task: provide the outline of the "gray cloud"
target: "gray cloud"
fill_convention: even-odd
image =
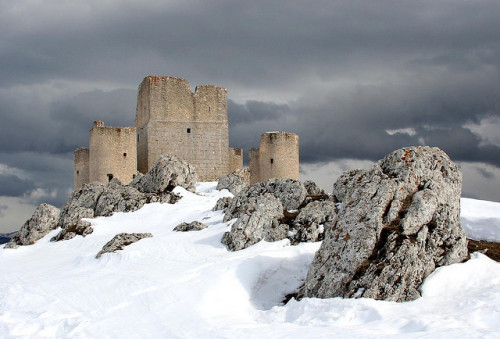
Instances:
[[[137,87],[145,75],[170,75],[188,79],[192,85],[212,83],[229,88],[229,114],[231,147],[257,147],[260,134],[270,130],[285,130],[300,134],[301,161],[310,165],[347,159],[375,161],[396,148],[422,143],[441,147],[456,161],[477,162],[482,169],[500,166],[497,126],[500,118],[500,58],[500,4],[497,0],[456,1],[452,0],[376,1],[277,0],[237,1],[228,0],[120,2],[104,4],[95,0],[73,2],[56,0],[48,2],[0,2],[0,26],[2,41],[0,53],[0,162],[24,171],[28,176],[26,181],[6,183],[5,192],[16,193],[33,203],[46,199],[61,205],[72,185],[72,151],[88,144],[88,132],[94,120],[104,120],[107,125],[133,125]],[[390,135],[385,131],[412,128],[416,135],[398,133]],[[468,176],[487,176],[487,172],[468,170]],[[471,184],[467,194],[482,195]]]
[[[8,206],[3,204],[0,204],[0,217],[5,216],[5,211],[8,210]]]
[[[35,185],[35,183],[31,180],[27,180],[20,178],[17,176],[12,174],[8,174],[0,173],[0,196],[8,196],[12,197],[21,196],[28,193],[32,191]]]

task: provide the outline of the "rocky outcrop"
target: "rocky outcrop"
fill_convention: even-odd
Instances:
[[[180,185],[190,190],[194,189],[196,176],[192,167],[179,158],[166,155],[161,157],[152,169],[145,175],[138,175],[130,185],[123,185],[117,180],[112,180],[109,184],[95,183],[87,184],[76,190],[62,208],[58,224],[63,230],[51,240],[57,241],[70,239],[77,235],[85,236],[94,232],[89,221],[80,220],[84,218],[92,218],[100,216],[109,216],[116,212],[129,212],[138,210],[146,204],[155,202],[168,203],[174,203],[181,198],[170,191],[174,188],[169,185]],[[167,168],[164,166],[172,166]]]
[[[325,191],[317,185],[314,181],[310,180],[308,180],[303,183],[306,190],[308,196],[315,196],[326,195]]]
[[[152,237],[153,235],[150,233],[121,233],[116,235],[116,236],[103,246],[102,250],[96,255],[97,260],[101,256],[106,253],[111,253],[120,250],[124,247],[136,242],[144,238]]]
[[[59,209],[51,205],[45,203],[38,206],[35,210],[31,218],[27,220],[16,235],[11,238],[9,242],[5,246],[5,248],[16,248],[20,246],[33,244],[37,241],[56,228],[60,213]]]
[[[191,192],[195,192],[195,188],[197,180],[197,176],[194,167],[182,159],[172,155],[162,155],[157,161],[155,165],[143,176],[139,176],[134,179],[130,185],[143,193],[154,193],[158,194],[170,192],[177,186],[180,186]]]
[[[467,242],[459,220],[461,184],[462,177],[458,168],[443,151],[437,148],[423,147],[411,147],[398,150],[388,155],[369,170],[357,170],[344,173],[333,186],[333,199],[342,205],[334,222],[326,231],[325,238],[310,267],[301,296],[325,298],[334,297],[364,297],[395,301],[413,300],[420,296],[419,287],[425,278],[437,267],[463,261],[467,255]]]
[[[262,240],[270,241],[276,241],[286,238],[288,230],[288,225],[281,225],[278,220],[283,217],[283,206],[280,201],[273,195],[269,193],[265,193],[264,195],[256,197],[243,205],[244,209],[239,210],[241,214],[236,221],[231,227],[231,231],[224,234],[222,239],[222,243],[228,246],[229,250],[236,251],[246,248]]]
[[[229,202],[234,198],[228,197],[222,197],[217,200],[216,204],[212,210],[215,211],[222,210],[226,209],[229,205]]]
[[[293,245],[302,242],[314,242],[323,240],[324,236],[325,224],[331,225],[331,224],[335,219],[337,212],[335,204],[331,201],[326,200],[324,201],[314,201],[302,208],[293,222],[293,233],[290,237]]]
[[[192,221],[194,222],[188,223],[184,222],[176,226],[173,230],[174,231],[182,232],[195,231],[199,231],[204,229],[207,228],[207,225],[197,221]]]
[[[305,186],[299,181],[291,179],[273,179],[244,188],[240,193],[230,200],[225,210],[224,222],[237,219],[232,225],[230,231],[224,234],[222,241],[232,251],[241,250],[262,240],[275,241],[289,238],[292,244],[322,240],[325,228],[324,224],[333,220],[336,214],[335,204],[331,201],[327,201],[328,196],[319,194],[308,195]],[[228,200],[219,200],[214,209],[220,209]],[[316,186],[313,182],[310,187]]]
[[[228,206],[225,211],[224,221],[228,221],[234,218],[238,218],[242,215],[247,213],[248,209],[248,204],[255,204],[256,199],[268,193],[272,195],[280,201],[284,209],[289,210],[294,210],[298,209],[304,201],[307,195],[307,192],[304,186],[300,181],[292,179],[271,179],[261,183],[255,184],[245,188],[230,201]]]
[[[232,173],[229,174],[224,176],[219,179],[218,184],[216,188],[218,190],[226,189],[233,194],[236,195],[242,191],[242,190],[246,185],[242,177],[236,174]]]

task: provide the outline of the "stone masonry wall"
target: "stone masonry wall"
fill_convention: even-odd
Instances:
[[[84,184],[89,183],[89,148],[79,148],[74,151],[74,190],[80,187]]]
[[[133,127],[106,127],[102,121],[96,121],[93,128],[90,131],[89,160],[89,178],[91,183],[95,181],[105,183],[109,182],[111,178],[118,178],[122,183],[127,184],[135,177],[137,170],[137,156],[136,129]]]
[[[229,139],[227,113],[227,92],[225,88],[209,85],[197,86],[192,94],[188,80],[170,77],[147,76],[139,87],[135,125],[137,129],[137,144],[138,160],[137,167],[140,172],[145,173],[152,167],[160,155],[168,153],[178,156],[195,166],[200,181],[215,180],[230,172],[229,153]]]
[[[250,180],[250,184],[252,185],[260,182],[260,170],[259,153],[259,149],[253,148],[249,150],[249,164]]]
[[[240,169],[243,169],[243,152],[242,148],[229,148],[229,172],[232,173]]]
[[[261,137],[258,150],[251,150],[250,157],[251,184],[261,182],[273,178],[286,178],[299,179],[299,136],[293,133],[285,132],[272,132],[264,133]],[[256,171],[256,166],[259,169]],[[258,155],[255,154],[257,151]]]

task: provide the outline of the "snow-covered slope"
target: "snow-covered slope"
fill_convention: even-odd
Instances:
[[[304,299],[299,302],[292,300],[285,306],[279,305],[284,296],[296,290],[307,273],[308,266],[320,244],[312,243],[290,246],[287,240],[273,243],[262,242],[242,251],[229,253],[219,241],[229,226],[222,222],[222,212],[211,211],[218,197],[228,193],[215,191],[215,183],[198,184],[199,196],[177,188],[184,197],[176,205],[151,204],[134,213],[117,213],[111,217],[92,219],[94,231],[91,235],[57,243],[48,242],[58,231],[54,231],[34,245],[11,250],[0,249],[0,337],[169,338],[210,338],[351,337],[399,336],[414,337],[495,337],[500,331],[500,265],[479,253],[467,262],[439,269],[427,279],[423,287],[423,297],[413,302],[397,303],[360,299]],[[152,232],[153,238],[144,239],[117,252],[94,259],[97,252],[116,234],[122,232]],[[209,227],[199,232],[172,232],[173,227],[182,222],[195,220],[206,223]]]

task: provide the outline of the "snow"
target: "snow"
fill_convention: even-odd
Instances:
[[[500,203],[466,198],[461,198],[461,223],[468,237],[469,238],[475,240],[481,240],[493,242],[500,242]]]
[[[223,223],[223,211],[210,211],[219,197],[232,195],[226,191],[215,191],[216,183],[202,183],[197,186],[198,195],[176,188],[183,197],[177,204],[150,204],[133,213],[117,213],[111,217],[90,219],[95,231],[85,238],[80,237],[56,243],[48,241],[59,231],[54,231],[33,245],[12,250],[0,248],[0,265],[3,270],[0,280],[0,337],[159,338],[265,338],[388,337],[496,337],[500,331],[500,265],[478,252],[468,262],[437,269],[422,285],[423,298],[410,302],[399,303],[360,299],[314,299],[292,300],[285,306],[281,301],[300,286],[320,243],[307,243],[292,247],[287,240],[272,243],[262,242],[238,252],[229,252],[220,242],[223,233],[229,229],[228,223]],[[487,230],[485,220],[499,221],[498,215],[486,209],[499,207],[490,203],[465,199],[461,203],[466,206],[464,217],[471,232],[477,232],[478,236],[499,235],[498,229]],[[102,246],[120,232],[151,232],[154,237],[141,240],[120,251],[94,258]],[[209,228],[196,232],[172,232],[177,224],[195,220],[208,224]],[[474,229],[474,220],[480,221],[478,229]]]

